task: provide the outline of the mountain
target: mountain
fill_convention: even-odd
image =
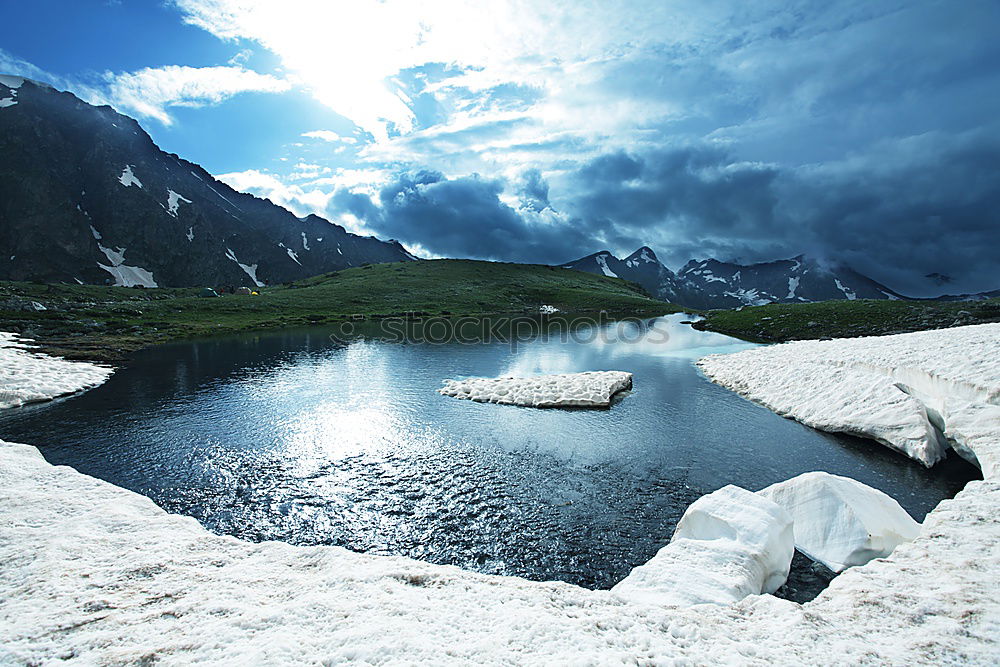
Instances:
[[[688,262],[676,273],[664,266],[649,247],[642,247],[622,261],[606,250],[559,266],[567,268],[612,276],[639,283],[652,295],[684,306],[701,309],[728,308],[774,302],[808,302],[838,299],[900,299],[907,298],[846,266],[829,265],[801,256],[790,259],[746,265],[723,262],[713,259]]]
[[[199,166],[159,149],[136,121],[105,106],[91,106],[71,94],[21,77],[0,75],[0,279],[152,286],[243,285],[248,286],[286,282],[361,264],[414,260],[400,244],[352,234],[315,214],[301,219],[272,202],[233,190]]]

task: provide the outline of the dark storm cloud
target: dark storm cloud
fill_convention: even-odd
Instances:
[[[437,254],[528,261],[562,262],[605,248],[621,254],[647,244],[674,267],[696,256],[752,263],[805,253],[850,264],[900,290],[928,296],[941,288],[929,275],[948,274],[950,292],[1000,288],[1000,68],[1000,4],[987,0],[958,3],[893,0],[886,2],[789,0],[780,6],[696,3],[705,29],[575,64],[569,80],[556,61],[547,61],[533,82],[464,89],[455,77],[440,102],[442,110],[475,108],[485,113],[465,122],[401,138],[392,168],[404,163],[413,173],[396,177],[369,208],[361,201],[354,204],[373,232],[399,237]],[[451,78],[451,71],[426,75]],[[477,171],[490,177],[459,176]]]
[[[736,161],[729,152],[712,146],[692,146],[634,154],[620,151],[596,157],[566,177],[574,191],[571,209],[552,212],[548,185],[540,173],[531,169],[515,183],[475,176],[452,179],[431,171],[402,174],[381,190],[377,207],[368,197],[341,192],[333,200],[334,207],[354,213],[376,233],[420,245],[438,255],[558,263],[605,248],[625,252],[647,243],[668,263],[679,264],[691,258],[713,256],[725,260],[752,262],[805,253],[833,260],[843,260],[893,286],[919,292],[937,287],[914,279],[932,273],[972,276],[981,289],[1000,284],[1000,218],[1000,142],[988,134],[970,134],[960,141],[948,136],[927,136],[877,148],[870,155],[820,167],[793,169]],[[504,203],[505,190],[518,198],[519,205]]]
[[[377,206],[366,196],[340,191],[332,198],[331,207],[334,211],[348,211],[364,221],[379,236],[395,238],[407,244],[420,245],[433,253],[447,256],[470,257],[529,262],[551,262],[590,244],[601,223],[584,228],[578,222],[546,214],[544,204],[547,188],[538,173],[528,173],[524,185],[526,204],[515,209],[500,199],[506,185],[501,181],[472,176],[449,180],[436,171],[402,173],[379,191]]]

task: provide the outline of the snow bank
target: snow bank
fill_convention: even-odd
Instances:
[[[873,559],[886,557],[901,543],[911,541],[919,534],[920,526],[893,498],[882,492],[852,479],[823,472],[810,472],[765,488],[757,493],[787,510],[794,522],[794,546],[814,560],[822,563],[834,572],[841,572],[849,567],[863,565]]]
[[[751,595],[773,592],[786,582],[794,549],[792,519],[786,511],[769,499],[738,487],[730,485],[699,499],[689,507],[678,524],[670,544],[664,547],[647,563],[636,568],[612,589],[612,593],[623,599],[651,604],[685,606],[703,603],[730,604]]]
[[[890,336],[788,343],[730,354],[705,357],[697,363],[709,378],[783,415],[823,430],[850,433],[876,440],[930,467],[957,441],[941,436],[949,431],[945,416],[969,404],[1000,405],[1000,324],[979,325]]]
[[[619,392],[632,388],[632,373],[618,371],[595,371],[589,372],[528,377],[476,378],[461,380],[446,380],[443,388],[437,390],[443,395],[476,401],[539,408],[580,407],[603,408],[609,407],[613,396]]]
[[[43,401],[75,392],[101,384],[113,373],[113,369],[89,363],[77,362],[30,352],[14,333],[0,332],[0,408],[10,408],[33,402]]]
[[[81,664],[122,664],[157,661],[169,664],[341,664],[704,664],[791,665],[812,664],[996,664],[1000,651],[1000,595],[995,574],[1000,568],[1000,482],[976,482],[929,514],[919,538],[896,549],[891,556],[844,572],[815,600],[802,606],[767,595],[752,595],[730,606],[667,607],[624,601],[606,591],[591,591],[562,583],[483,575],[402,558],[358,554],[336,547],[300,547],[274,542],[256,544],[209,533],[193,519],[167,514],[146,498],[67,468],[48,465],[32,446],[0,444],[0,664],[43,664],[65,659]]]

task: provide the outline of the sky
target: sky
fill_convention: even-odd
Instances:
[[[198,163],[235,188],[263,196],[300,214],[316,213],[357,233],[398,239],[419,256],[562,263],[606,248],[621,257],[646,244],[672,269],[694,258],[753,263],[804,254],[847,264],[911,295],[1000,289],[1000,38],[1000,4],[994,0],[774,0],[626,0],[614,3],[591,0],[351,0],[0,0],[6,30],[0,40],[0,72],[27,75],[137,118],[161,148]]]

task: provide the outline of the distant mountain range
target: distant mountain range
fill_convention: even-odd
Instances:
[[[162,286],[228,285],[251,286],[284,282],[358,265],[415,259],[397,242],[358,236],[316,215],[300,218],[269,201],[239,192],[216,180],[202,167],[160,150],[136,121],[109,108],[89,105],[71,94],[22,77],[0,76],[0,279],[99,284]]]
[[[710,259],[698,261],[691,260],[675,273],[660,262],[651,248],[643,246],[624,259],[619,259],[606,250],[560,265],[566,268],[617,277],[640,284],[653,296],[685,306],[699,309],[732,308],[776,302],[787,303],[810,302],[840,299],[908,299],[903,295],[845,265],[827,264],[801,255],[790,259],[744,265]],[[939,297],[950,300],[971,300],[1000,296],[998,292]]]

